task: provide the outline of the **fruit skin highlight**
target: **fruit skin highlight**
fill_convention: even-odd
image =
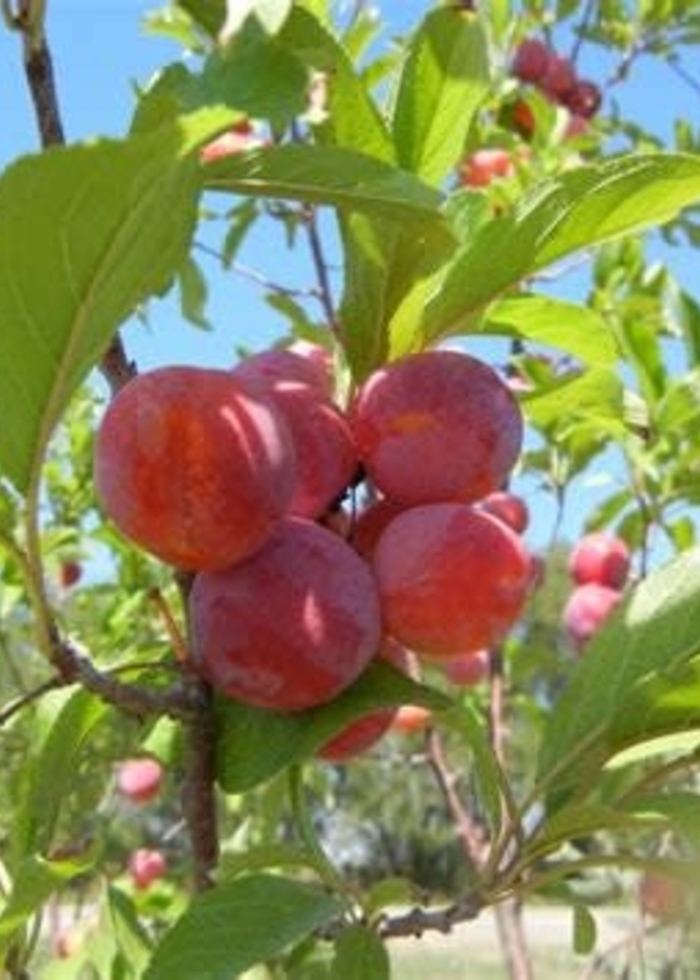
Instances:
[[[135,803],[146,803],[155,797],[159,792],[163,782],[164,774],[162,765],[154,758],[145,757],[123,760],[118,764],[116,775],[116,788],[121,795]]]
[[[170,366],[145,373],[131,380],[109,405],[97,434],[94,467],[96,491],[106,512],[125,536],[170,565],[194,570],[222,568],[248,557],[265,543],[284,516],[296,484],[296,468],[293,448],[283,418],[227,371],[185,366]]]
[[[246,561],[223,571],[200,573],[195,579],[190,598],[193,642],[193,665],[218,691],[252,705],[284,711],[303,710],[332,700],[358,678],[377,652],[382,634],[378,592],[369,567],[337,534],[303,518],[287,518],[266,546]]]
[[[507,386],[489,365],[458,351],[436,350],[413,354],[389,364],[373,373],[361,387],[350,417],[361,459],[371,479],[384,495],[407,506],[446,501],[474,502],[504,485],[520,453],[523,435],[523,422],[519,406]]]
[[[428,658],[440,659],[488,648],[502,639],[521,612],[528,594],[530,579],[530,559],[520,537],[496,518],[465,504],[428,504],[406,510],[389,524],[380,537],[373,555],[373,565],[379,587],[385,630],[408,648]]]

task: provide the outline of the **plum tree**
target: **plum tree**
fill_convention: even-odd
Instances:
[[[277,347],[251,354],[240,361],[234,369],[237,376],[264,383],[271,387],[278,382],[296,382],[310,386],[320,392],[325,398],[333,399],[333,376],[331,356],[327,349],[310,342],[299,341],[287,347]]]
[[[484,148],[474,152],[467,156],[460,169],[460,180],[467,187],[484,187],[490,185],[494,180],[512,177],[516,173],[511,152],[501,148]]]
[[[116,773],[116,788],[121,795],[135,803],[145,803],[154,798],[160,791],[164,776],[163,766],[154,758],[145,757],[124,760],[118,763]]]
[[[283,419],[268,403],[253,394],[229,372],[188,366],[157,368],[130,381],[111,402],[103,418],[95,442],[94,483],[104,509],[124,535],[166,562],[186,569],[217,569],[249,556],[265,542],[285,514],[296,486],[296,468],[292,443]]]
[[[529,556],[519,536],[496,518],[467,505],[444,503],[409,508],[388,524],[378,541],[373,557],[385,626],[389,633],[416,653],[438,659],[476,651],[500,641],[522,611],[528,592],[530,573]]]
[[[246,561],[221,571],[200,573],[195,579],[190,598],[193,638],[192,663],[217,690],[253,705],[284,710],[300,710],[332,700],[361,674],[377,651],[382,631],[378,592],[370,570],[359,555],[336,534],[303,518],[287,518],[266,546]]]
[[[550,47],[543,41],[537,38],[527,38],[518,45],[512,62],[511,69],[512,74],[522,82],[533,84],[539,83],[547,72],[552,54]]]
[[[615,589],[621,589],[627,581],[630,569],[631,559],[628,547],[622,539],[607,530],[584,535],[573,547],[569,558],[568,569],[573,580],[578,584],[595,583]]]
[[[361,460],[373,482],[388,498],[407,505],[452,501],[474,502],[503,485],[516,461],[521,447],[523,430],[522,415],[514,396],[493,368],[471,356],[457,351],[433,350],[414,354],[388,364],[371,375],[361,388],[352,410],[351,419]]]

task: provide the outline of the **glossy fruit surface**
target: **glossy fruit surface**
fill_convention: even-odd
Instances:
[[[523,433],[521,410],[509,389],[493,369],[477,359],[458,351],[436,350],[414,354],[390,363],[370,376],[360,390],[351,417],[359,454],[370,478],[386,497],[406,505],[450,501],[475,501],[503,485],[520,452]]]
[[[164,876],[167,870],[167,863],[165,858],[159,850],[150,848],[138,848],[130,857],[128,864],[128,871],[135,887],[139,890],[147,890],[153,882]]]
[[[528,593],[530,578],[529,556],[519,537],[494,517],[463,504],[431,504],[406,510],[390,523],[379,538],[373,557],[373,564],[380,592],[384,622],[388,632],[411,650],[428,657],[439,659],[487,648],[502,639],[522,611]]]
[[[585,535],[573,547],[569,557],[568,567],[570,575],[577,584],[594,583],[621,590],[628,578],[631,560],[629,550],[625,542],[611,532],[601,531]]]
[[[119,793],[134,802],[143,803],[150,801],[157,795],[162,785],[164,774],[162,765],[154,758],[135,758],[121,761],[117,766],[116,781],[116,786]]]
[[[340,537],[328,530],[302,518],[288,518],[267,545],[248,560],[224,571],[198,574],[190,596],[194,665],[217,690],[252,705],[282,710],[299,710],[330,701],[355,680],[377,652],[381,636],[380,610],[376,585],[367,564]]]
[[[129,382],[109,405],[97,434],[94,469],[96,490],[106,512],[124,535],[167,563],[192,570],[223,568],[254,553],[269,537],[287,510],[297,480],[293,447],[284,422],[268,403],[253,395],[227,371],[183,366],[164,367],[141,375]]]

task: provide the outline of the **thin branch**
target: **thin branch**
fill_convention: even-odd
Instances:
[[[185,777],[182,798],[184,816],[192,849],[193,883],[196,892],[202,892],[214,886],[213,873],[219,861],[219,844],[217,810],[215,789],[216,775],[216,733],[211,690],[204,681],[191,674],[186,677],[183,692],[191,700],[194,707],[185,723],[184,730],[186,750],[185,759]]]
[[[65,682],[59,676],[54,676],[37,687],[13,700],[0,711],[0,728],[4,726],[9,721],[22,710],[30,705],[51,691],[64,686]]]
[[[227,264],[234,273],[257,284],[271,292],[294,299],[299,298],[312,298],[320,302],[322,298],[319,289],[315,288],[304,289],[287,287],[273,281],[257,270],[235,261]],[[207,255],[218,260],[223,263],[225,258],[221,252],[199,241],[194,241],[194,248]]]
[[[304,210],[304,225],[306,229],[313,263],[316,273],[320,294],[320,298],[325,314],[328,327],[334,336],[338,337],[339,329],[328,271],[328,266],[326,262],[323,247],[318,229],[316,209],[309,205]]]
[[[403,937],[419,937],[429,931],[436,931],[447,934],[456,924],[476,919],[486,905],[477,893],[468,893],[453,904],[437,909],[414,908],[406,913],[383,917],[379,922],[378,933],[382,938]]]

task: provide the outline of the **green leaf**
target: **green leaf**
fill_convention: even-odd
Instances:
[[[390,974],[389,956],[382,940],[371,930],[359,925],[349,927],[342,932],[335,943],[335,953],[330,972],[330,980],[389,980]]]
[[[218,881],[225,881],[253,872],[285,868],[303,868],[316,872],[321,879],[326,869],[322,867],[316,855],[296,845],[281,843],[247,848],[243,851],[224,854],[217,870]]]
[[[295,6],[279,36],[279,41],[312,72],[322,72],[328,80],[328,120],[314,129],[321,142],[362,152],[388,163],[396,163],[396,152],[391,137],[382,116],[344,49],[308,10]]]
[[[549,804],[556,807],[577,791],[583,794],[607,761],[623,749],[669,733],[700,727],[700,549],[692,549],[650,575],[631,594],[628,601],[592,639],[570,677],[568,685],[555,706],[543,735],[539,764],[540,777],[555,778]]]
[[[103,352],[118,325],[148,296],[164,291],[184,257],[194,225],[199,187],[195,160],[184,156],[182,128],[167,127],[151,134],[121,142],[101,140],[94,143],[51,150],[16,162],[0,177],[0,385],[0,465],[18,490],[24,493],[37,477],[51,433],[72,394]]]
[[[153,948],[153,941],[140,921],[136,906],[129,896],[117,888],[109,886],[107,890],[105,912],[108,917],[112,935],[118,948],[136,976],[140,976],[145,968]]]
[[[68,860],[48,860],[37,855],[25,858],[16,870],[10,892],[0,914],[0,959],[4,960],[4,956],[16,933],[45,903],[54,891],[77,876],[86,872],[94,865],[95,854],[91,853],[81,858]]]
[[[487,814],[490,827],[495,837],[501,828],[502,808],[502,801],[509,791],[506,778],[491,745],[485,720],[470,703],[465,701],[443,714],[441,721],[467,741],[472,752],[476,779],[480,793],[480,802]]]
[[[444,223],[440,213],[441,196],[411,175],[366,154],[340,147],[305,145],[285,145],[222,158],[206,167],[204,171],[205,184],[208,190],[264,197],[280,198],[355,210],[399,221]]]
[[[487,309],[480,327],[481,332],[516,338],[560,349],[567,352],[586,364],[611,364],[618,358],[615,342],[603,318],[590,308],[553,298],[534,294],[523,294],[497,301]]]
[[[212,326],[206,316],[206,307],[208,295],[207,282],[199,266],[191,256],[187,256],[178,271],[177,275],[180,297],[180,306],[183,317],[199,328],[210,330]]]
[[[177,6],[185,10],[202,29],[213,38],[217,37],[225,19],[226,13],[227,0],[175,0]]]
[[[429,183],[438,187],[460,161],[472,121],[488,90],[490,78],[486,34],[480,17],[451,5],[429,13],[413,37],[399,86],[393,122],[393,132],[400,166],[416,173]]]
[[[475,317],[489,302],[536,272],[568,256],[610,240],[662,224],[700,198],[700,159],[691,155],[662,153],[621,157],[577,168],[533,187],[509,212],[481,226],[436,280],[419,321],[412,327],[427,343],[464,329],[475,330]],[[392,327],[404,335],[403,347],[409,342],[409,322]]]
[[[595,948],[597,937],[597,927],[595,918],[587,907],[577,903],[573,908],[573,950],[578,955],[589,955]]]
[[[144,980],[170,980],[174,977],[187,977],[193,980],[229,980],[257,964],[281,953],[289,946],[335,918],[342,909],[337,900],[315,887],[286,878],[260,874],[237,879],[194,898],[186,911],[162,939],[144,976]]]
[[[217,773],[222,788],[229,793],[241,793],[272,777],[294,763],[308,758],[348,724],[374,710],[404,704],[417,704],[437,711],[452,707],[453,702],[439,692],[413,681],[385,663],[377,662],[348,690],[331,703],[308,711],[289,713],[278,713],[248,706],[222,698],[217,704],[219,731]]]
[[[72,688],[47,694],[42,700],[34,731],[36,751],[27,761],[25,789],[15,822],[14,847],[17,862],[34,852],[46,852],[50,848],[61,806],[72,787],[72,777],[77,767],[80,754],[96,728],[110,712],[110,707],[86,691]]]
[[[695,849],[700,848],[700,798],[693,792],[678,791],[674,792],[634,795],[622,803],[624,810],[647,819],[661,819],[667,821],[676,835],[685,839]]]
[[[233,2],[227,2],[227,15],[224,23],[220,31],[220,39],[224,42],[242,29],[246,20],[251,17],[263,30],[267,35],[274,35],[279,32],[288,16],[292,6],[292,0],[237,0]]]
[[[593,421],[598,428],[604,424],[607,431],[623,431],[623,399],[624,393],[621,380],[613,369],[605,367],[595,367],[581,374],[577,373],[565,378],[553,388],[540,393],[523,396],[521,403],[527,417],[535,425],[545,430],[566,428],[574,421]]]

